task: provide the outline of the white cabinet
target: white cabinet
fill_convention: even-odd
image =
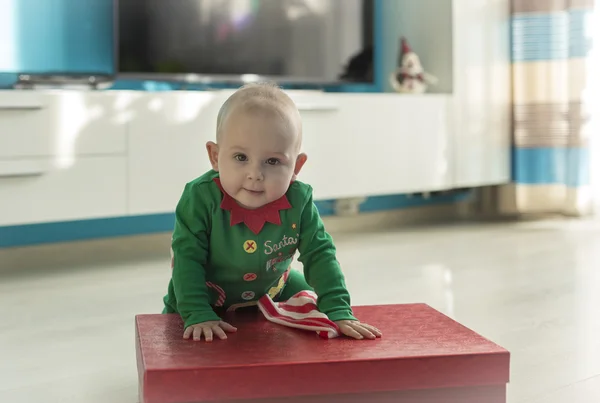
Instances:
[[[206,148],[207,141],[215,140],[217,113],[231,91],[191,91],[151,92],[117,91],[0,91],[0,153],[0,225],[85,219],[99,217],[152,214],[173,212],[185,184],[210,169]],[[454,87],[458,94],[350,94],[289,91],[301,112],[304,130],[303,147],[309,158],[298,178],[314,186],[316,200],[423,192],[497,183],[507,178],[510,146],[507,134],[508,104],[499,88],[497,94],[488,96],[485,88],[473,87],[461,78]],[[504,66],[498,61],[498,86],[502,84]]]

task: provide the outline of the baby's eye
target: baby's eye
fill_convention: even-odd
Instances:
[[[242,162],[248,161],[247,160],[247,156],[243,154],[236,154],[234,157],[237,161]]]
[[[275,158],[269,158],[266,162],[268,163],[266,164],[272,165],[276,165],[280,163],[279,159]]]

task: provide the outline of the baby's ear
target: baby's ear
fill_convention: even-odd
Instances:
[[[213,170],[217,171],[218,173],[218,157],[219,151],[218,146],[215,142],[210,141],[206,143],[206,147],[208,154]]]
[[[297,176],[300,172],[307,160],[307,155],[304,153],[300,153],[297,158],[296,161],[293,178],[295,180]]]

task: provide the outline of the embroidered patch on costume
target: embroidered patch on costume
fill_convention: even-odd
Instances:
[[[241,297],[245,300],[250,300],[254,298],[255,294],[253,291],[245,291],[247,292],[243,292]]]
[[[255,252],[256,252],[257,248],[256,242],[253,240],[246,240],[244,243],[244,248],[245,252],[251,254]]]
[[[288,246],[292,246],[297,245],[299,240],[299,236],[291,237],[284,235],[282,239],[277,243],[272,242],[274,241],[268,240],[264,242],[264,253],[267,255],[271,255],[272,253],[281,251]]]
[[[293,249],[291,253],[284,256],[278,256],[267,261],[266,267],[266,271],[268,271],[271,269],[276,272],[276,269],[275,265],[282,262],[293,258],[295,254],[296,250],[297,249]]]

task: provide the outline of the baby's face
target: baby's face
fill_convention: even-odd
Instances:
[[[218,155],[216,167],[220,174],[220,180],[225,191],[244,207],[251,209],[255,209],[278,199],[286,193],[294,174],[298,172],[303,162],[298,165],[299,153],[297,128],[292,127],[281,119],[267,116],[259,111],[254,113],[240,111],[229,118],[221,134],[217,148]]]

